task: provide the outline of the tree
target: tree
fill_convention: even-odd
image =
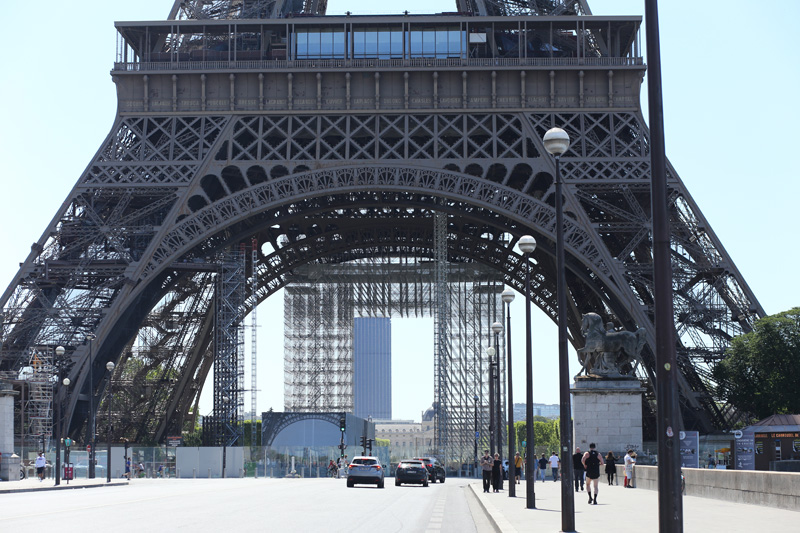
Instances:
[[[560,446],[559,427],[559,419],[551,419],[537,416],[534,420],[534,428],[535,452],[549,454],[553,450],[558,450]],[[521,449],[521,442],[526,441],[527,435],[526,430],[527,426],[525,421],[519,421],[514,424],[517,437],[517,450]]]
[[[727,352],[727,357],[714,368],[712,373],[718,384],[716,390],[718,395],[739,409],[760,419],[775,414],[800,414],[800,396],[797,392],[800,388],[800,306],[790,310],[766,317],[756,321],[752,332],[734,338]]]

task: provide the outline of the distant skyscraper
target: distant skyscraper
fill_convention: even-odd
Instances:
[[[354,378],[353,387],[355,416],[363,418],[386,419],[392,419],[391,394],[391,318],[354,318]]]

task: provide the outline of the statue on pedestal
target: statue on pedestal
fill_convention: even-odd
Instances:
[[[639,359],[639,355],[645,343],[645,329],[639,328],[636,332],[622,331],[615,331],[612,324],[604,325],[602,318],[597,313],[587,313],[582,317],[581,330],[586,339],[586,345],[577,351],[579,360],[582,365],[582,369],[575,377],[579,377],[582,373],[587,376],[610,377],[621,377],[625,375],[634,375]]]

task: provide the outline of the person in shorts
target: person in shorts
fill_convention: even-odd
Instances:
[[[602,455],[597,452],[595,443],[590,443],[588,452],[583,455],[582,463],[585,469],[587,481],[586,489],[589,494],[589,504],[597,505],[597,498],[600,473],[600,468],[604,463]],[[594,497],[592,497],[592,484],[594,487]]]
[[[44,456],[43,457],[43,452],[39,452],[37,457],[35,460],[35,464],[37,476],[40,480],[40,482],[43,481],[45,474],[46,460]]]

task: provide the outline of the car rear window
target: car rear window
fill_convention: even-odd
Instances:
[[[401,467],[416,466],[422,466],[423,463],[420,461],[403,461],[405,462],[401,462],[399,466]]]
[[[377,464],[377,459],[370,459],[354,458],[352,462],[353,464],[357,464],[370,465]]]

